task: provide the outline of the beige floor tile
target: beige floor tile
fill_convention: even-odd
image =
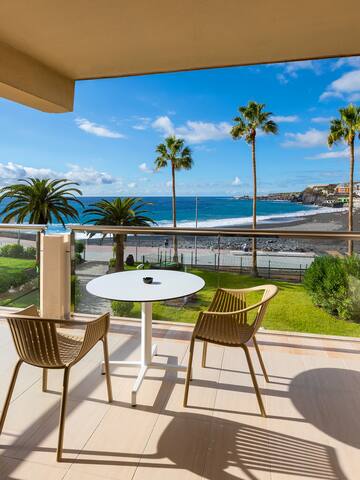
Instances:
[[[243,350],[209,345],[207,368],[201,368],[201,342],[196,344],[188,408],[183,408],[184,372],[150,369],[138,395],[138,407],[130,408],[130,391],[138,372],[137,368],[121,367],[112,368],[114,403],[108,406],[104,378],[99,374],[102,357],[101,344],[71,371],[69,404],[65,434],[64,455],[66,462],[57,465],[55,458],[62,372],[49,372],[49,393],[41,393],[41,371],[29,366],[22,368],[0,441],[0,479],[21,480],[63,479],[67,480],[132,479],[217,479],[282,480],[287,479],[358,480],[360,468],[360,406],[359,402],[360,370],[359,342],[316,336],[261,332],[257,338],[271,381],[265,382],[255,352],[251,349],[254,366],[268,416],[264,419],[260,416],[255,394]],[[155,361],[187,364],[191,327],[155,324],[153,341],[158,344],[159,354]],[[113,322],[109,340],[112,359],[138,359],[140,355],[140,330],[138,322]],[[6,325],[0,321],[0,401],[4,399],[16,357]]]
[[[174,417],[170,415],[161,415],[158,420],[154,428],[142,457],[138,468],[134,476],[134,480],[161,480],[165,478],[169,480],[181,479],[182,480],[201,478],[204,470],[208,445],[208,440],[211,428],[211,421],[204,421],[203,418],[194,421],[194,414],[188,414],[188,416]]]
[[[64,473],[62,469],[31,462],[17,460],[9,458],[0,458],[0,476],[1,480],[62,480]]]
[[[72,470],[75,472],[85,472],[93,475],[104,476],[108,478],[125,480],[132,478],[145,447],[151,432],[157,420],[157,414],[142,410],[141,408],[124,407],[113,405],[107,413],[98,427],[74,463]]]

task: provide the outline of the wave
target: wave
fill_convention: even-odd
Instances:
[[[342,212],[347,211],[346,207],[342,208],[322,207],[316,207],[316,206],[301,211],[278,214],[260,215],[257,216],[257,224],[280,223],[289,223],[297,221],[305,217],[325,213]],[[218,228],[225,227],[246,226],[252,224],[252,216],[244,217],[226,218],[202,220],[198,221],[198,228]],[[53,234],[66,232],[60,224],[53,224],[48,226],[48,233]],[[190,228],[195,228],[195,220],[181,220],[177,222],[179,227]],[[157,222],[159,227],[172,227],[172,222],[167,220],[161,220]],[[84,237],[87,237],[79,232],[77,234],[77,238]]]
[[[331,207],[313,207],[313,208],[306,210],[294,212],[278,214],[260,215],[257,216],[257,224],[278,223],[289,223],[297,221],[305,217],[323,213],[329,213],[347,211],[347,207],[335,209]],[[198,221],[198,227],[209,228],[222,227],[241,226],[252,225],[252,216],[245,217],[214,219],[204,220]],[[179,227],[180,226],[186,228],[195,227],[195,221],[191,220],[177,221]],[[163,220],[158,222],[159,226],[166,227],[172,226],[171,222]]]

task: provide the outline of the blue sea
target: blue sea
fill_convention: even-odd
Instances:
[[[236,199],[232,197],[203,197],[198,197],[198,227],[216,227],[247,226],[251,224],[252,218],[252,199]],[[258,224],[291,222],[303,217],[332,210],[331,208],[317,207],[284,201],[277,201],[257,200],[257,220]],[[142,197],[147,204],[146,208],[149,216],[155,220],[159,226],[170,226],[172,222],[172,197]],[[196,209],[196,197],[177,197],[177,216],[178,226],[189,227],[195,227]],[[85,208],[103,198],[110,199],[114,197],[81,197]],[[80,223],[85,221],[84,209],[78,207]],[[48,229],[53,232],[59,232],[63,230],[60,225],[53,225]]]

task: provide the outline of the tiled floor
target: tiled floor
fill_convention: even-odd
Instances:
[[[101,345],[72,369],[70,397],[66,424],[63,463],[55,463],[61,371],[49,372],[49,393],[41,393],[40,370],[27,366],[22,367],[0,443],[0,480],[99,480],[104,478],[124,480],[221,479],[277,480],[290,479],[358,480],[360,476],[360,340],[333,339],[308,335],[293,335],[264,331],[257,336],[270,376],[271,383],[265,384],[256,358],[252,352],[268,416],[261,418],[242,350],[210,345],[208,351],[208,368],[200,368],[200,344],[195,348],[194,379],[190,387],[189,408],[182,408],[184,374],[172,371],[151,370],[138,395],[138,407],[129,406],[130,390],[136,370],[124,366],[112,371],[112,379],[115,402],[111,405],[107,404],[104,377],[100,376]],[[171,363],[187,361],[190,327],[155,324],[153,332],[158,348],[160,361]],[[111,356],[116,359],[137,358],[139,354],[139,323],[113,322],[110,338]],[[3,402],[16,357],[6,323],[0,324],[0,401]]]

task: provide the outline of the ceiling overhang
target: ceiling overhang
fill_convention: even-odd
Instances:
[[[358,0],[350,0],[342,7],[334,0],[304,0],[297,2],[289,0],[186,0],[105,0],[73,0],[69,3],[44,0],[9,0],[0,3],[0,96],[49,112],[71,111],[73,107],[74,85],[76,80],[126,76],[209,68],[356,55],[360,55],[360,8]]]

